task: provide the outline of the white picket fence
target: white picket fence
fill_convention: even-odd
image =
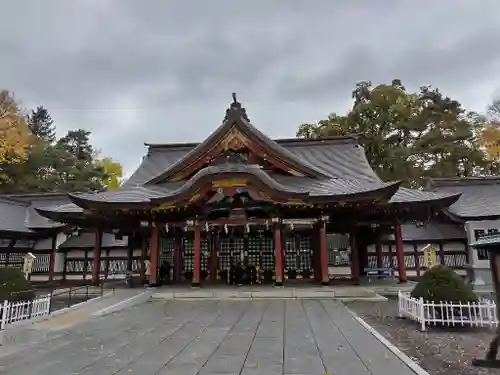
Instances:
[[[32,319],[41,316],[46,316],[50,314],[51,295],[46,295],[48,296],[39,297],[31,301],[25,301],[11,302],[5,301],[0,306],[0,330],[3,330],[9,324],[24,320]]]
[[[498,319],[496,311],[496,303],[486,299],[480,299],[478,303],[454,303],[443,301],[439,303],[424,301],[423,298],[412,298],[409,292],[404,292],[398,291],[398,314],[400,318],[406,318],[419,323],[422,331],[426,330],[427,325],[467,326],[478,327],[496,327],[498,324]]]

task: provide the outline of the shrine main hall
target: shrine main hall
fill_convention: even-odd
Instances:
[[[404,223],[426,222],[457,201],[460,195],[408,189],[400,186],[399,181],[383,182],[370,167],[357,135],[316,139],[271,139],[251,124],[245,109],[234,97],[220,126],[201,143],[163,144],[147,144],[148,151],[141,164],[129,179],[116,191],[67,195],[70,203],[35,208],[39,214],[51,220],[90,234],[93,240],[90,256],[85,255],[84,272],[89,272],[95,284],[107,270],[103,258],[113,258],[113,249],[103,251],[103,238],[113,237],[115,241],[126,239],[126,254],[123,261],[128,272],[155,285],[158,281],[160,266],[166,262],[170,265],[173,282],[189,282],[194,286],[206,283],[224,283],[224,273],[234,264],[250,265],[257,269],[259,281],[281,285],[286,279],[306,279],[327,285],[332,279],[343,278],[358,283],[371,256],[375,266],[380,268],[391,265],[402,283],[407,280],[406,264],[401,227]],[[394,244],[388,252],[382,250],[381,239],[388,235],[393,236]],[[67,263],[65,267],[66,274],[79,273]]]

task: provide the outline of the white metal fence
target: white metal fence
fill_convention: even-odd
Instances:
[[[4,301],[0,306],[0,330],[5,329],[6,325],[20,321],[35,318],[41,316],[46,316],[50,314],[51,295],[46,295],[48,296],[39,297],[31,301],[24,301],[12,302]]]
[[[439,303],[424,301],[423,298],[415,298],[411,297],[409,292],[404,292],[398,291],[398,311],[399,317],[409,319],[419,323],[423,332],[427,325],[467,326],[480,327],[488,326],[493,327],[498,325],[498,319],[496,311],[496,304],[488,299],[482,299],[477,303],[455,303],[443,301]]]

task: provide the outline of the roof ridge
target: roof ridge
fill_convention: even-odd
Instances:
[[[500,176],[478,176],[474,177],[462,177],[440,178],[430,178],[427,184],[427,188],[431,189],[443,187],[460,186],[466,187],[470,186],[491,185],[500,184]]]
[[[282,146],[290,144],[297,145],[307,145],[305,146],[320,144],[330,143],[334,144],[339,143],[359,143],[359,134],[350,134],[343,136],[333,136],[318,138],[274,138],[267,137],[272,141]],[[149,143],[145,142],[144,145],[151,149],[167,149],[170,151],[174,149],[178,149],[195,148],[204,142],[191,142],[169,143]]]

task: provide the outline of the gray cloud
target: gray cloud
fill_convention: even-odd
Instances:
[[[291,0],[284,2],[261,0],[246,2],[219,0],[208,1],[156,0],[45,0],[1,0],[3,9],[0,15],[0,64],[3,87],[13,90],[27,107],[44,104],[54,116],[61,134],[70,128],[83,127],[93,131],[93,143],[105,153],[122,162],[129,173],[138,164],[144,151],[143,142],[172,142],[200,140],[220,123],[232,91],[236,91],[256,125],[272,136],[292,136],[300,123],[317,120],[334,111],[343,113],[348,107],[351,91],[357,81],[387,82],[398,76],[411,89],[423,84],[433,84],[470,107],[481,110],[500,86],[500,50],[494,46],[500,29],[496,0],[482,0],[480,8],[474,0],[451,0],[411,2],[405,0],[369,1],[315,1]]]

